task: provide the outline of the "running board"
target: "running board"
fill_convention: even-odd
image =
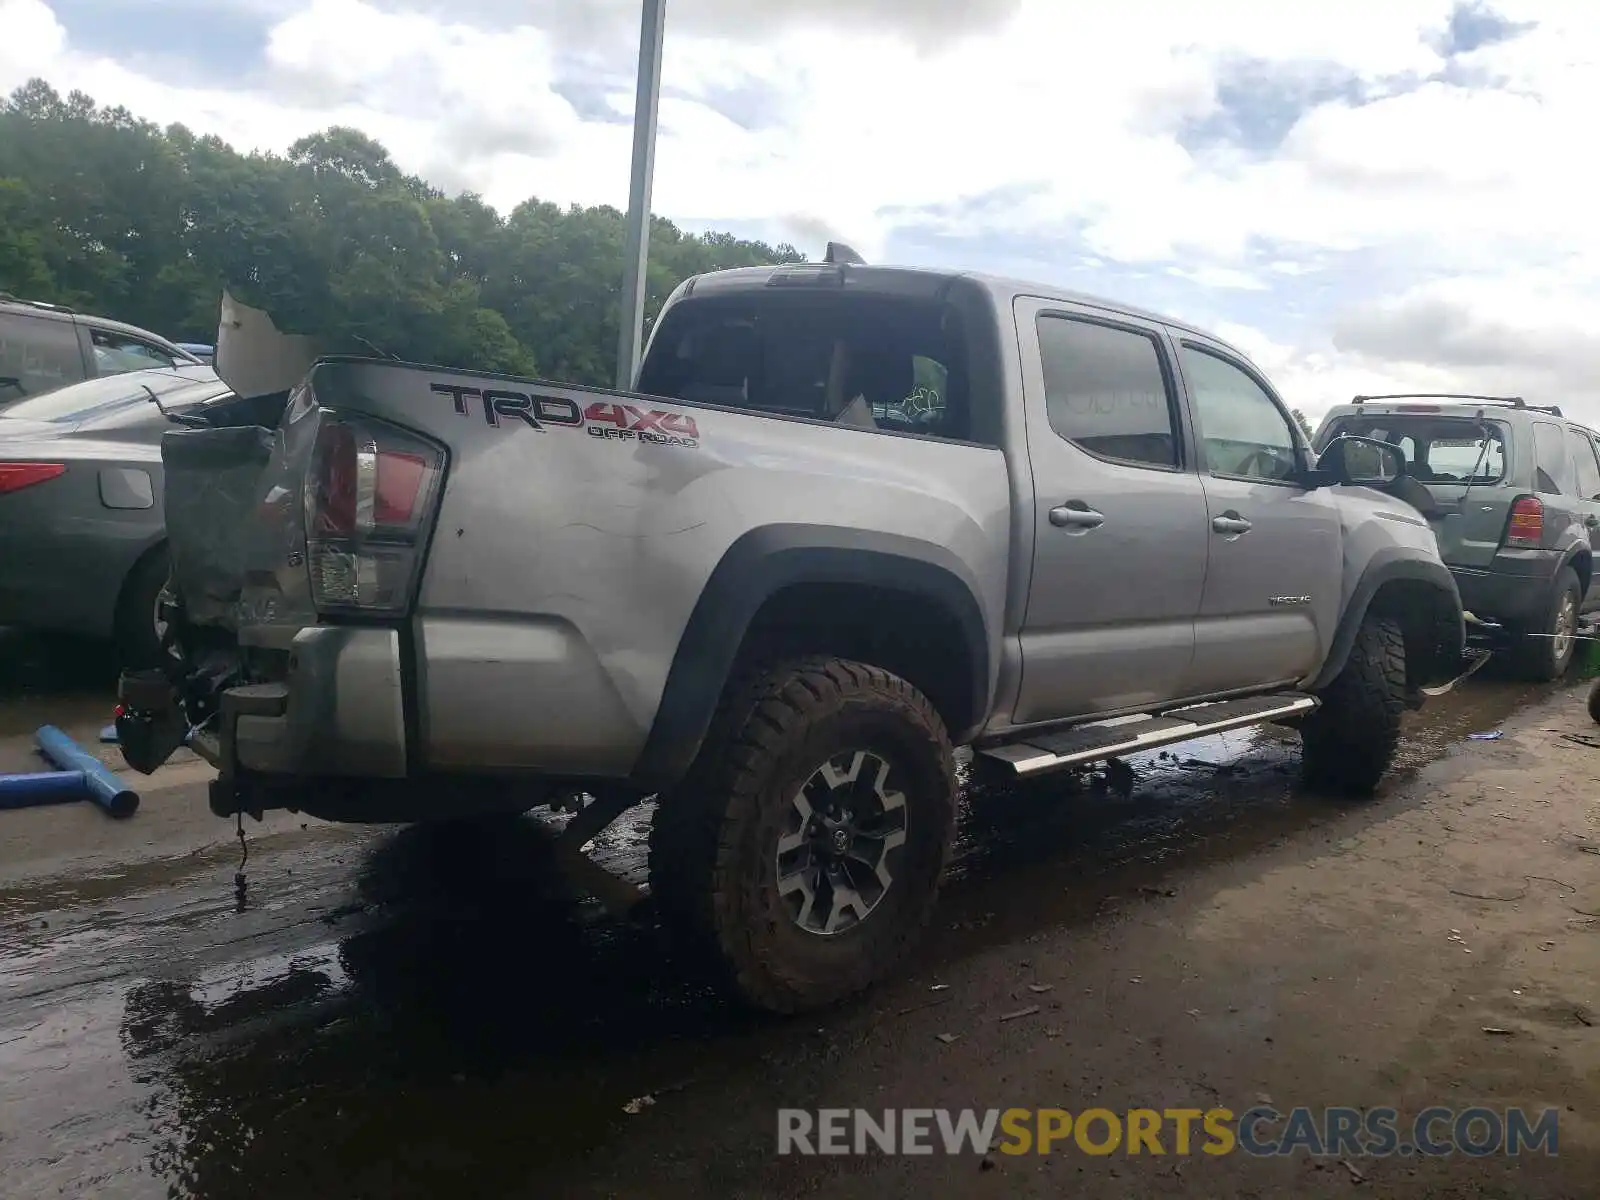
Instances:
[[[1127,755],[1204,736],[1305,714],[1318,707],[1318,700],[1302,693],[1280,693],[1235,700],[1212,702],[1149,714],[1138,714],[1030,736],[1027,740],[983,749],[980,755],[1008,767],[1014,775],[1029,776]]]

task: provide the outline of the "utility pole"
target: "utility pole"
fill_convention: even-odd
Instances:
[[[630,193],[625,242],[616,384],[619,389],[632,389],[642,348],[644,307],[646,293],[650,214],[659,100],[666,0],[642,0],[642,18],[634,120]]]

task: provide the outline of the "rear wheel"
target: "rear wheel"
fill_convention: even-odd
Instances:
[[[1513,629],[1510,659],[1517,674],[1533,681],[1552,681],[1565,674],[1575,653],[1581,600],[1581,586],[1576,571],[1565,566],[1557,575],[1555,586],[1542,624]]]
[[[1363,621],[1344,668],[1320,694],[1321,706],[1302,723],[1303,771],[1306,783],[1313,788],[1345,794],[1369,794],[1374,790],[1391,763],[1399,742],[1406,695],[1405,643],[1401,624],[1392,617],[1368,615]]]
[[[165,665],[170,659],[170,654],[163,645],[165,622],[159,610],[159,600],[169,577],[171,563],[164,543],[142,557],[126,578],[119,598],[114,627],[115,650],[121,667],[131,670],[147,669]]]
[[[754,1006],[782,1012],[802,1011],[842,1000],[889,973],[915,942],[934,908],[940,876],[953,836],[955,782],[951,747],[944,725],[928,700],[909,683],[881,669],[842,659],[810,659],[769,668],[730,691],[691,775],[658,804],[650,847],[651,888],[658,910],[715,968],[735,993]]]

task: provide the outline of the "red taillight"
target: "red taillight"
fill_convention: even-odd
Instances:
[[[1509,546],[1537,547],[1542,543],[1543,529],[1543,504],[1537,497],[1525,496],[1516,500],[1512,506],[1504,543]]]
[[[374,521],[380,525],[403,525],[410,521],[430,469],[430,462],[420,455],[397,451],[379,451],[377,458],[377,475],[374,508]]]
[[[64,474],[67,468],[64,464],[28,462],[0,463],[0,494],[12,492],[56,478]]]
[[[322,410],[305,489],[307,556],[313,595],[319,610],[396,614],[405,612],[416,580],[427,526],[433,511],[444,469],[443,449],[408,431],[363,417]]]
[[[312,491],[313,513],[310,536],[349,536],[355,532],[357,497],[357,456],[355,438],[349,427],[330,423],[322,426],[318,434],[315,468],[310,484]]]

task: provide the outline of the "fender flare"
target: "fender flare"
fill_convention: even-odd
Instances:
[[[945,547],[898,535],[821,525],[781,524],[758,527],[742,535],[729,546],[706,582],[680,638],[651,728],[631,774],[634,783],[655,791],[681,779],[698,753],[753,619],[767,600],[789,586],[808,583],[876,586],[907,593],[937,605],[961,630],[961,645],[948,651],[964,654],[971,684],[962,715],[970,728],[981,724],[989,708],[991,653],[980,593],[966,565]],[[972,730],[950,730],[958,741]]]
[[[1358,632],[1373,598],[1384,585],[1397,581],[1412,581],[1424,583],[1453,608],[1458,628],[1458,645],[1465,645],[1465,629],[1459,592],[1453,577],[1443,563],[1416,557],[1415,551],[1399,547],[1386,547],[1372,556],[1353,590],[1338,624],[1328,657],[1307,690],[1317,691],[1327,686],[1342,670],[1348,660]]]
[[[1585,541],[1576,541],[1572,546],[1563,556],[1558,570],[1574,566],[1575,561],[1580,557],[1587,555],[1591,560],[1591,581],[1593,568],[1593,554],[1590,545]]]

